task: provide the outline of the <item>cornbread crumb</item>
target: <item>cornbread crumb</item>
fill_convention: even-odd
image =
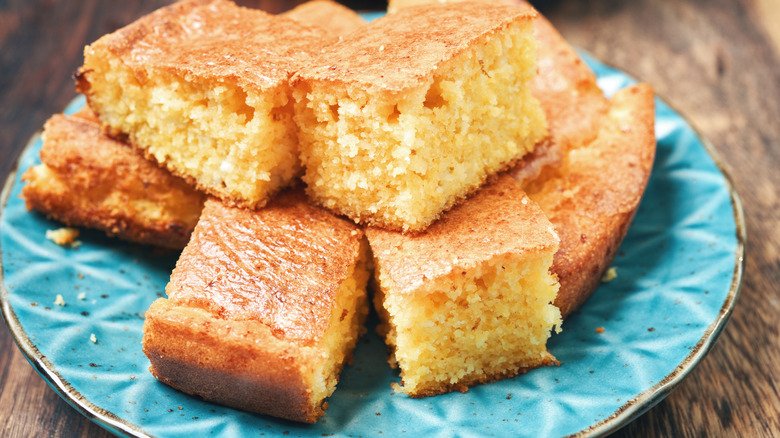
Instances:
[[[297,73],[293,84],[301,154],[308,194],[318,203],[357,222],[401,231],[421,231],[492,176],[527,154],[547,134],[545,116],[527,84],[536,73],[536,47],[532,27],[535,14],[532,9],[491,4],[463,3],[422,7],[383,17],[357,30],[325,49],[311,65]]]
[[[85,300],[86,298],[86,293],[84,292],[82,292],[78,294],[77,298],[80,300]]]
[[[68,227],[64,227],[54,230],[46,230],[45,237],[58,245],[62,246],[69,245],[72,247],[77,245],[75,240],[79,235],[79,230],[72,228]]]
[[[413,397],[427,396],[455,390],[465,391],[468,386],[514,376],[533,368],[555,364],[555,358],[547,351],[546,343],[553,330],[560,331],[560,311],[552,305],[558,289],[557,280],[549,271],[559,239],[538,206],[532,202],[522,203],[526,196],[511,177],[504,176],[446,214],[422,234],[410,235],[374,228],[366,230],[374,255],[376,285],[374,303],[382,322],[378,328],[392,352],[391,363],[401,367],[402,390]]]
[[[66,306],[66,302],[64,300],[62,295],[61,294],[57,294],[55,299],[54,304],[62,307]]]
[[[90,335],[90,341],[93,343],[97,343],[97,339],[94,333],[93,333],[91,334]]]
[[[616,278],[618,276],[616,267],[610,267],[604,274],[602,277],[601,281],[607,283],[605,282],[610,282]]]
[[[600,327],[595,330],[596,332],[597,333],[602,334],[600,333],[604,333],[605,330],[603,326],[601,327]]]

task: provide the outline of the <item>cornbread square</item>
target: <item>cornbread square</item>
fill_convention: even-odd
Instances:
[[[507,168],[530,151],[546,134],[544,115],[526,83],[536,74],[536,48],[532,27],[536,14],[532,9],[477,2],[416,7],[381,18],[351,33],[323,50],[311,66],[300,70],[294,78],[294,92],[304,177],[309,195],[319,203],[358,222],[402,231],[420,231],[499,171]]]
[[[482,189],[472,197],[445,214],[423,233],[414,236],[375,228],[366,231],[374,257],[377,291],[374,302],[382,322],[379,329],[392,353],[390,364],[400,366],[403,391],[413,397],[429,396],[517,375],[530,369],[555,363],[554,357],[547,351],[546,342],[553,329],[559,330],[561,319],[559,310],[553,305],[558,287],[557,278],[549,272],[558,244],[558,236],[538,206],[527,197],[511,177],[503,175],[497,182]]]
[[[361,230],[346,219],[339,218],[319,207],[309,205],[302,192],[285,192],[260,211],[228,207],[213,199],[208,200],[191,240],[182,253],[166,289],[167,297],[156,300],[145,314],[143,348],[151,363],[151,372],[161,381],[175,388],[220,404],[302,422],[315,422],[323,413],[323,400],[334,392],[340,370],[351,355],[368,311],[366,288],[368,247]]]
[[[294,19],[306,24],[318,26],[327,31],[335,36],[344,35],[366,24],[365,20],[352,10],[336,2],[329,0],[312,0],[299,5],[291,10],[286,12],[281,15]]]
[[[28,209],[37,210],[70,226],[81,226],[103,230],[109,235],[133,242],[180,249],[185,246],[201,212],[205,197],[183,181],[145,159],[128,145],[102,135],[100,124],[88,108],[72,116],[54,115],[44,125],[42,148],[40,154],[42,163],[27,170],[22,177],[26,184],[21,191]]]
[[[295,125],[293,121],[288,81],[292,73],[308,62],[325,39],[325,32],[285,17],[273,16],[258,10],[241,8],[226,0],[187,0],[160,9],[86,47],[84,64],[77,73],[77,89],[86,95],[90,105],[113,136],[124,136],[164,167],[201,189],[233,205],[259,207],[300,173]]]

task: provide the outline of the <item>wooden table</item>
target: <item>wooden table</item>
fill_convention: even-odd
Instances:
[[[652,84],[659,94],[688,117],[724,157],[744,204],[748,231],[747,264],[741,296],[728,327],[707,357],[671,395],[639,419],[614,434],[618,436],[774,436],[780,434],[780,198],[780,6],[771,0],[636,0],[631,2],[565,0],[538,2],[540,8],[572,43]],[[82,46],[167,2],[160,0],[124,2],[89,0],[5,0],[0,3],[0,180],[4,180],[22,146],[50,115],[63,109],[75,94],[70,74],[80,65]],[[55,394],[24,359],[6,329],[0,327],[0,437],[55,436],[108,436],[107,432],[86,419]],[[262,0],[250,4],[276,13],[294,5],[283,0]],[[367,5],[378,10],[385,5]]]

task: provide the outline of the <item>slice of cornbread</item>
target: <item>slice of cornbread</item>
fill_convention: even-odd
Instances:
[[[558,243],[558,236],[538,206],[527,197],[511,177],[503,176],[495,183],[484,187],[472,197],[445,214],[424,233],[415,236],[369,227],[366,232],[374,255],[376,288],[375,305],[382,320],[379,330],[392,351],[391,363],[400,366],[403,390],[412,397],[428,396],[517,375],[533,368],[553,364],[556,359],[547,351],[546,342],[553,329],[561,324],[560,312],[553,304],[558,288],[557,280],[549,271]]]
[[[345,35],[358,28],[366,24],[365,20],[352,10],[336,2],[329,0],[312,0],[298,6],[293,9],[282,14],[281,15],[294,19],[306,24],[318,26],[337,36],[341,35]]]
[[[538,177],[542,171],[547,171],[559,167],[566,156],[565,151],[585,145],[596,137],[600,123],[607,111],[607,99],[597,85],[595,75],[583,61],[571,45],[569,45],[545,17],[539,14],[533,25],[538,47],[538,71],[530,83],[533,94],[539,101],[547,119],[550,136],[535,147],[533,152],[524,157],[512,171],[518,181],[529,181]],[[450,3],[464,0],[391,0],[388,5],[388,13],[428,3]],[[521,0],[484,0],[485,2],[521,6],[528,6],[528,2]]]
[[[497,172],[510,166],[528,152],[546,135],[544,115],[526,83],[536,74],[536,46],[531,29],[536,14],[532,9],[480,3],[461,3],[420,7],[383,17],[353,32],[324,50],[311,65],[295,75],[296,121],[300,127],[301,155],[309,195],[321,204],[356,221],[397,230],[420,231]]]
[[[135,242],[179,249],[185,246],[201,212],[205,197],[178,178],[149,162],[127,145],[102,135],[100,124],[87,108],[72,116],[55,115],[46,122],[43,133],[43,145],[40,153],[42,164],[30,167],[21,178],[26,184],[21,191],[28,209],[35,209],[70,226],[83,226],[103,230],[109,235]]]
[[[126,136],[152,158],[175,174],[195,184],[198,188],[235,205],[259,207],[300,173],[295,129],[288,80],[292,73],[308,62],[326,38],[326,32],[285,17],[273,16],[258,10],[241,8],[226,0],[186,0],[161,9],[85,47],[85,62],[77,74],[77,88],[86,95],[89,103],[111,135]]]
[[[361,230],[349,221],[335,216],[321,208],[309,205],[302,192],[283,192],[266,207],[257,211],[228,207],[215,200],[208,200],[191,240],[181,255],[166,291],[168,298],[155,301],[145,315],[143,348],[151,363],[151,371],[159,380],[180,390],[220,404],[302,422],[315,422],[323,413],[323,401],[333,392],[343,365],[350,358],[368,311],[366,290],[368,247]]]
[[[561,287],[555,302],[565,317],[583,303],[595,289],[615,255],[635,214],[650,175],[655,154],[654,113],[653,91],[647,84],[639,84],[619,91],[610,99],[608,112],[600,123],[598,134],[594,140],[569,151],[562,167],[541,177],[527,187],[528,195],[538,203],[555,227],[561,238],[560,248],[554,259],[552,271],[558,275]]]

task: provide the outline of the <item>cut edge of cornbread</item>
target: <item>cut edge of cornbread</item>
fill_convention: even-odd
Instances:
[[[227,320],[200,308],[173,304],[169,299],[161,298],[155,301],[145,315],[143,349],[151,363],[150,371],[159,380],[186,393],[200,396],[207,400],[233,407],[296,421],[313,423],[324,414],[324,401],[334,392],[343,366],[352,360],[352,352],[360,336],[365,331],[364,322],[368,313],[366,286],[368,279],[368,245],[363,237],[359,258],[350,275],[341,284],[337,293],[336,303],[330,315],[330,328],[316,344],[308,346],[278,338],[269,327],[256,320]]]
[[[379,265],[379,278],[374,303],[382,321],[378,329],[391,350],[390,366],[400,366],[403,391],[413,397],[431,396],[454,390],[464,391],[467,387],[519,375],[531,369],[558,363],[545,347],[552,330],[560,332],[561,314],[553,304],[558,288],[557,279],[549,273],[554,251],[548,251],[544,254],[520,257],[503,255],[466,270],[453,272],[446,276],[427,283],[412,293],[388,294],[381,285],[387,282]]]
[[[262,207],[267,200],[300,174],[295,127],[285,85],[259,95],[253,95],[239,86],[233,87],[192,78],[188,81],[164,71],[149,71],[141,84],[133,71],[108,51],[101,51],[98,47],[88,46],[85,52],[85,75],[101,75],[103,80],[78,87],[88,96],[90,106],[95,108],[110,135],[121,138],[125,137],[132,143],[142,146],[145,155],[203,191],[218,197],[229,204],[247,207]],[[229,129],[230,126],[241,126],[241,129]]]
[[[364,88],[362,82],[343,82],[339,79],[308,79],[305,70],[295,79],[296,121],[299,125],[300,153],[308,194],[318,203],[357,222],[402,231],[422,231],[447,210],[485,183],[489,177],[512,166],[547,135],[545,115],[526,83],[536,74],[536,49],[531,19],[522,19],[506,24],[505,28],[482,35],[453,57],[437,65],[414,87],[380,93]]]

